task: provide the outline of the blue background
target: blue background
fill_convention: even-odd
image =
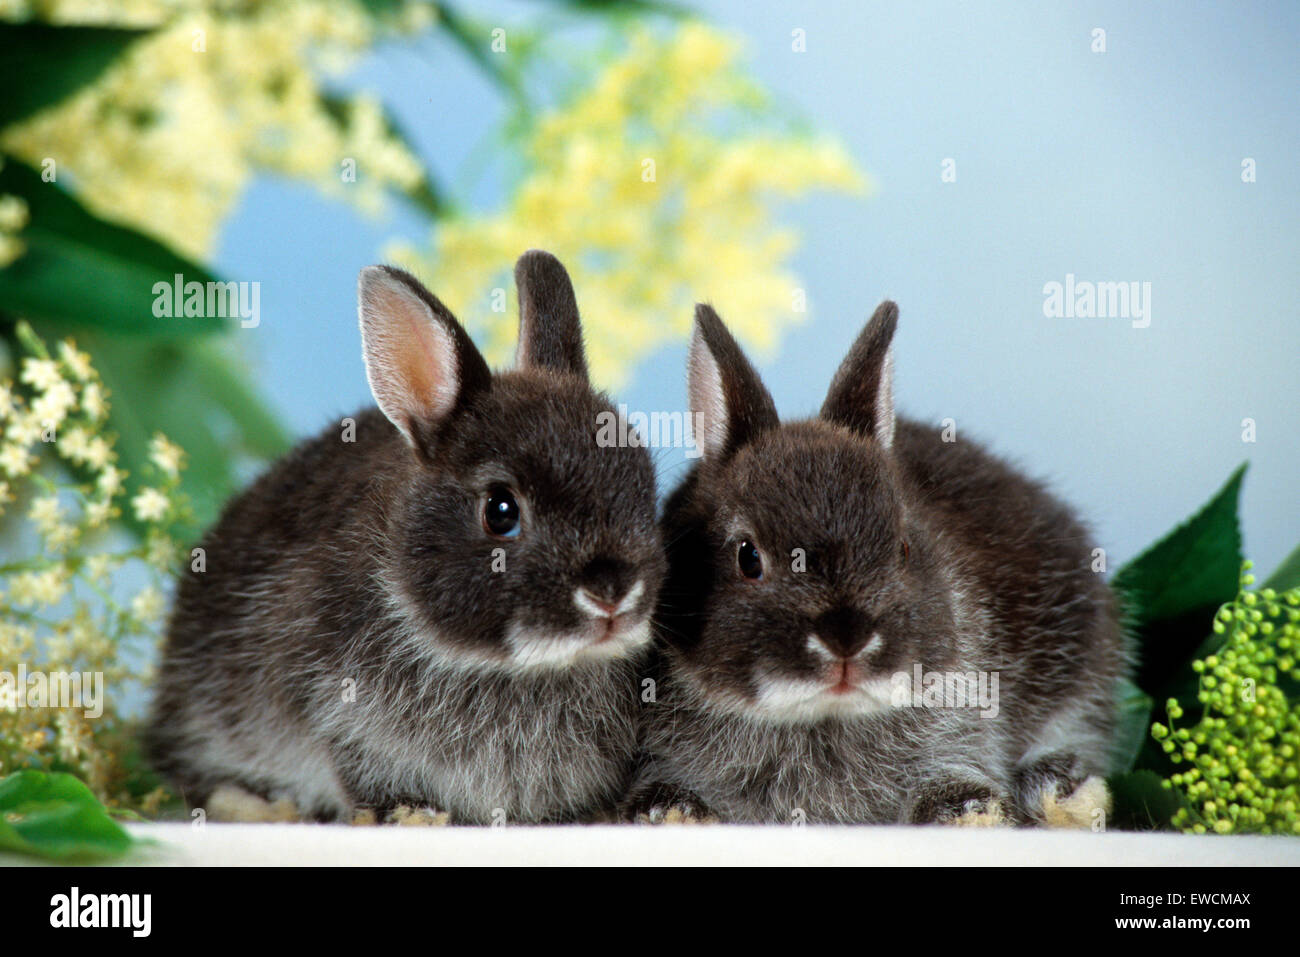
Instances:
[[[1297,543],[1297,277],[1299,273],[1300,6],[1190,3],[1045,5],[827,3],[793,13],[775,1],[694,3],[705,19],[747,38],[749,68],[780,102],[840,139],[878,188],[865,199],[823,195],[788,205],[781,216],[805,235],[793,265],[809,292],[810,316],[760,368],[784,416],[815,413],[837,363],[880,298],[896,298],[903,310],[897,342],[897,401],[902,413],[934,420],[952,416],[962,436],[981,439],[1050,483],[1091,520],[1115,567],[1198,507],[1243,459],[1251,460],[1243,501],[1247,551],[1267,572]],[[307,434],[368,401],[355,323],[355,275],[395,235],[426,242],[422,222],[400,210],[377,222],[298,185],[262,179],[249,191],[223,233],[216,265],[228,277],[262,281],[262,325],[242,331],[267,394],[296,434]],[[346,87],[376,92],[412,134],[423,157],[470,208],[493,209],[507,189],[497,164],[480,161],[505,107],[495,89],[445,39],[431,38],[418,45],[383,47],[346,79]],[[1048,319],[1043,314],[1043,285],[1071,273],[1081,280],[1151,282],[1151,325],[1139,330],[1123,319]],[[618,398],[641,410],[681,408],[684,403],[684,343],[647,359]],[[477,4],[475,14],[506,26],[531,22],[537,4]],[[660,456],[664,487],[680,472],[680,452]],[[581,27],[556,35],[556,43],[580,44],[591,30]],[[1107,52],[1091,53],[1091,31],[1106,29]],[[807,53],[791,52],[791,30],[806,30]],[[957,182],[941,183],[941,161],[956,160]],[[1241,161],[1256,160],[1257,183],[1242,183]],[[1241,422],[1257,422],[1257,443],[1243,444]]]

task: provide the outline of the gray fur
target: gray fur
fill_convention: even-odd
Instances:
[[[951,820],[970,810],[996,808],[1014,821],[1033,822],[1044,788],[1067,793],[1086,776],[1107,771],[1115,719],[1116,682],[1128,667],[1112,594],[1091,565],[1091,539],[1075,515],[1040,486],[965,438],[946,444],[937,429],[894,416],[890,387],[896,306],[887,302],[877,311],[837,373],[819,419],[781,425],[765,388],[716,314],[701,307],[691,359],[692,407],[728,419],[711,425],[716,440],[666,506],[663,522],[670,567],[658,614],[657,701],[644,707],[643,761],[624,809],[632,815],[675,802],[734,821],[923,822]],[[998,674],[998,709],[897,707],[886,691],[893,676],[920,665],[925,672]],[[747,576],[736,555],[749,544],[762,555],[762,577]],[[853,691],[832,697],[825,689],[852,685]]]
[[[603,813],[624,792],[635,753],[636,679],[665,562],[654,518],[654,474],[646,449],[597,447],[597,415],[613,406],[586,381],[575,313],[559,338],[546,320],[548,290],[556,290],[562,266],[537,251],[521,259],[521,282],[539,267],[549,279],[546,288],[520,291],[538,310],[523,334],[547,340],[514,371],[492,375],[451,314],[411,277],[396,270],[370,271],[362,286],[369,370],[386,407],[355,414],[355,442],[342,442],[338,425],[299,446],[232,502],[203,541],[207,571],[186,571],[179,585],[146,742],[152,760],[195,807],[224,784],[270,798],[290,797],[303,812],[325,819],[345,817],[355,808],[431,804],[466,822],[575,820]],[[494,537],[483,522],[482,503],[489,490],[504,484],[517,494],[523,519],[518,537]],[[574,601],[578,588],[619,607],[606,624]],[[386,326],[412,319],[440,324],[434,336]],[[431,374],[403,348],[432,354]],[[407,396],[393,383],[416,382],[423,395]]]

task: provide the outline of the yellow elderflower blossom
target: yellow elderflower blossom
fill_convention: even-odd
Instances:
[[[42,421],[35,415],[28,413],[12,415],[5,431],[5,438],[13,444],[25,447],[41,440],[43,433]]]
[[[92,378],[94,374],[90,358],[87,354],[78,351],[74,343],[70,341],[60,342],[59,353],[61,359],[79,381],[86,382]]]
[[[130,46],[97,81],[60,103],[4,131],[0,146],[34,166],[48,156],[76,175],[78,197],[95,212],[153,234],[189,256],[206,258],[221,222],[259,170],[306,179],[327,193],[346,196],[368,210],[380,206],[386,189],[415,187],[423,174],[417,160],[383,128],[371,106],[349,109],[341,122],[324,103],[316,68],[341,70],[386,33],[419,31],[432,23],[430,5],[411,0],[378,17],[360,0],[300,0],[290,3],[258,3],[223,0],[138,0],[124,7],[85,0],[57,0],[39,5],[38,15],[47,21],[146,26],[154,30]],[[355,182],[343,183],[340,164],[354,158],[360,170]],[[21,18],[22,12],[0,9],[0,17]],[[195,162],[194,143],[202,143],[202,162]]]
[[[109,500],[95,500],[86,504],[83,511],[84,521],[88,528],[95,529],[105,525],[115,514],[112,504]]]
[[[174,569],[176,559],[175,545],[167,535],[158,535],[148,538],[143,559],[146,563],[160,571],[166,572]]]
[[[158,434],[151,439],[149,449],[150,460],[166,474],[173,477],[179,474],[182,464],[182,449],[167,440],[165,436]]]
[[[45,391],[58,384],[64,383],[61,373],[56,362],[47,358],[25,358],[22,364],[21,381],[40,391]]]
[[[39,422],[55,425],[59,424],[76,405],[76,395],[72,386],[67,382],[60,380],[52,385],[41,395],[34,400],[31,407],[33,415]]]
[[[44,533],[61,523],[64,516],[62,507],[57,495],[46,495],[34,499],[28,511],[28,516],[40,531]]]
[[[634,32],[626,53],[601,70],[584,93],[536,120],[525,144],[526,172],[504,209],[494,215],[441,223],[428,253],[394,243],[388,255],[420,272],[480,335],[492,361],[503,362],[514,345],[513,311],[493,302],[496,287],[513,292],[508,266],[523,249],[543,245],[565,261],[580,292],[589,361],[597,383],[618,386],[632,360],[688,335],[696,299],[715,301],[734,330],[761,350],[774,347],[783,328],[804,318],[800,283],[786,265],[799,240],[770,221],[769,201],[820,188],[860,193],[867,183],[840,146],[776,131],[724,136],[717,131],[732,116],[762,110],[764,97],[737,69],[740,51],[736,41],[701,24],[687,24],[666,38],[647,31]]]
[[[28,652],[34,644],[34,633],[28,627],[8,622],[0,621],[0,655],[7,659],[14,659]]]
[[[61,624],[45,637],[43,643],[43,651],[51,660],[71,660],[76,653],[72,641],[72,637],[68,628]]]
[[[160,618],[165,608],[165,602],[162,593],[151,586],[145,586],[133,599],[131,605],[132,614],[141,622],[150,623]]]
[[[107,474],[107,468],[113,459],[112,447],[103,436],[96,435],[90,439],[86,446],[84,456],[85,463],[95,470],[104,470],[101,475]],[[120,474],[115,472],[119,477],[116,481],[120,481]]]
[[[52,527],[46,532],[44,537],[47,548],[52,552],[60,552],[65,550],[75,543],[78,537],[78,530],[74,525],[63,523]]]
[[[84,464],[92,435],[82,426],[72,426],[62,431],[57,438],[58,449],[62,455],[71,461],[78,464]]]
[[[15,606],[28,608],[33,607],[57,605],[67,595],[68,583],[61,569],[57,567],[38,572],[21,572],[12,579],[10,594],[10,599]]]
[[[99,492],[110,498],[117,495],[122,489],[125,473],[121,470],[111,465],[106,465],[98,470],[99,474],[96,484]]]
[[[96,422],[102,421],[106,417],[108,408],[104,388],[98,383],[92,382],[86,384],[83,390],[81,398],[81,407],[91,421]]]
[[[86,559],[85,572],[92,582],[100,584],[106,581],[112,569],[113,563],[112,557],[104,554],[93,554]]]
[[[23,500],[26,526],[0,544],[0,669],[13,674],[23,664],[30,672],[90,672],[104,675],[103,715],[89,719],[80,708],[21,706],[12,693],[0,702],[0,777],[20,767],[73,771],[106,803],[156,809],[165,798],[127,757],[132,722],[118,711],[118,703],[147,681],[149,667],[136,665],[157,644],[170,578],[161,569],[174,569],[179,551],[161,521],[172,519],[184,503],[175,502],[183,453],[163,436],[155,437],[153,461],[143,466],[152,485],[132,505],[144,528],[141,538],[100,531],[118,514],[125,492],[110,435],[98,434],[98,419],[87,411],[84,397],[98,382],[91,360],[66,342],[56,350],[57,361],[25,324],[18,325],[18,341],[27,354],[19,364],[24,389],[0,382],[0,467],[9,469],[11,480],[0,483],[0,501]],[[62,417],[58,441],[42,442],[36,409]]]
[[[169,504],[167,496],[155,488],[146,487],[130,500],[137,519],[144,522],[154,522],[163,519],[166,515]]]
[[[28,452],[25,446],[15,443],[8,443],[0,446],[0,468],[11,478],[16,478],[27,474],[34,463],[34,459]]]

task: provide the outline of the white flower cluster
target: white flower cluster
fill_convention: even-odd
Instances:
[[[128,497],[125,472],[117,465],[113,436],[105,430],[110,399],[88,356],[67,340],[52,352],[22,323],[18,335],[28,354],[20,360],[17,381],[0,382],[0,512],[17,512],[26,522],[10,523],[0,550],[0,672],[102,673],[108,696],[102,714],[91,719],[80,709],[55,706],[20,707],[17,700],[0,700],[0,776],[27,766],[70,770],[82,777],[104,801],[148,809],[166,793],[146,788],[124,761],[129,732],[115,702],[148,677],[127,662],[143,658],[158,639],[166,603],[165,587],[178,561],[178,548],[167,531],[186,511],[178,495],[184,452],[161,434],[150,441],[149,483]],[[125,518],[135,522],[134,536],[117,520]]]

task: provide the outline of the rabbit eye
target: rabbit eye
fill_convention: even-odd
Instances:
[[[520,510],[517,502],[509,490],[503,486],[497,486],[490,490],[483,508],[483,525],[486,531],[493,536],[505,538],[516,537],[519,533]]]
[[[757,580],[762,577],[762,562],[760,554],[756,546],[748,540],[744,540],[739,545],[737,556],[738,569],[746,579]]]

